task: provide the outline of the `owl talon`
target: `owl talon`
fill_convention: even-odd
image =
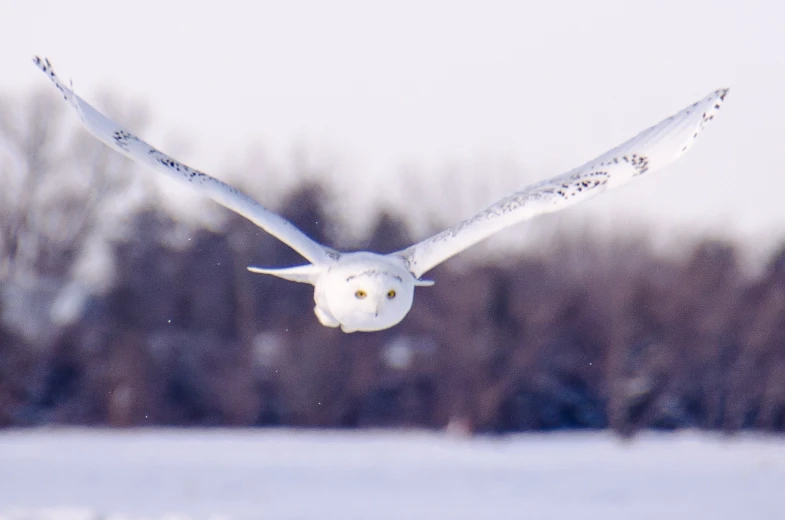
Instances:
[[[322,325],[329,327],[335,328],[339,326],[340,324],[331,314],[318,306],[314,306],[314,311],[318,319]]]

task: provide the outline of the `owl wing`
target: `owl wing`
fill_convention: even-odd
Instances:
[[[54,72],[48,59],[36,57],[32,60],[51,80],[67,101],[75,110],[90,133],[107,145],[134,160],[152,167],[180,182],[191,186],[216,202],[244,217],[288,245],[312,263],[318,265],[326,263],[331,259],[337,258],[337,252],[314,241],[287,220],[265,208],[243,193],[223,182],[183,164],[154,148],[102,114],[62,83]]]
[[[504,198],[463,222],[390,256],[402,257],[410,272],[418,277],[449,258],[506,227],[542,214],[554,212],[580,202],[612,188],[623,185],[635,178],[667,166],[687,152],[707,123],[712,120],[724,101],[729,89],[719,89],[661,122],[643,131],[631,139],[578,168],[549,180],[535,184]]]

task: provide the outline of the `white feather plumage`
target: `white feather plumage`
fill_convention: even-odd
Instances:
[[[531,186],[502,199],[469,219],[403,250],[385,256],[370,252],[341,253],[314,241],[289,222],[222,181],[184,165],[141,140],[99,112],[62,83],[55,74],[49,61],[35,57],[34,62],[52,81],[75,110],[86,127],[95,137],[130,158],[152,167],[174,179],[190,185],[211,199],[246,218],[291,247],[311,263],[283,269],[248,268],[253,272],[272,275],[292,281],[315,285],[315,312],[320,322],[326,326],[343,328],[344,332],[382,330],[399,323],[411,309],[415,287],[432,284],[419,278],[435,266],[504,228],[542,214],[557,211],[667,166],[688,151],[706,124],[712,120],[724,101],[729,89],[720,89],[591,161],[567,173]]]

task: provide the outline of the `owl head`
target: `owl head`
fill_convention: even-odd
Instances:
[[[388,328],[400,322],[411,309],[414,293],[414,287],[418,285],[429,285],[433,282],[418,281],[405,269],[396,265],[387,265],[378,261],[372,264],[359,261],[348,263],[344,266],[333,268],[325,277],[322,293],[325,306],[340,324],[344,331],[374,331]]]

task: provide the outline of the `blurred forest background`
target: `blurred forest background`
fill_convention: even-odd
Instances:
[[[298,255],[242,218],[223,212],[219,224],[188,223],[171,215],[149,185],[152,177],[78,128],[63,101],[48,88],[22,97],[0,97],[0,411],[0,427],[61,424],[123,427],[149,425],[205,426],[416,427],[490,433],[571,428],[610,428],[625,436],[645,428],[785,431],[785,251],[771,256],[765,269],[754,274],[742,268],[739,249],[713,240],[693,244],[688,255],[657,255],[646,239],[593,240],[575,233],[556,236],[549,248],[497,261],[449,262],[428,274],[436,286],[418,290],[413,311],[400,325],[384,332],[347,334],[321,326],[313,315],[312,287],[248,273],[247,265],[282,266],[302,263]],[[409,222],[391,210],[375,216],[364,237],[340,235],[332,210],[349,201],[332,195],[328,186],[301,172],[304,181],[270,195],[265,186],[277,176],[258,164],[247,167],[243,179],[218,174],[292,221],[312,237],[338,248],[392,251],[414,242]],[[120,107],[110,114],[143,136],[147,120],[143,106],[107,97],[98,105]]]

